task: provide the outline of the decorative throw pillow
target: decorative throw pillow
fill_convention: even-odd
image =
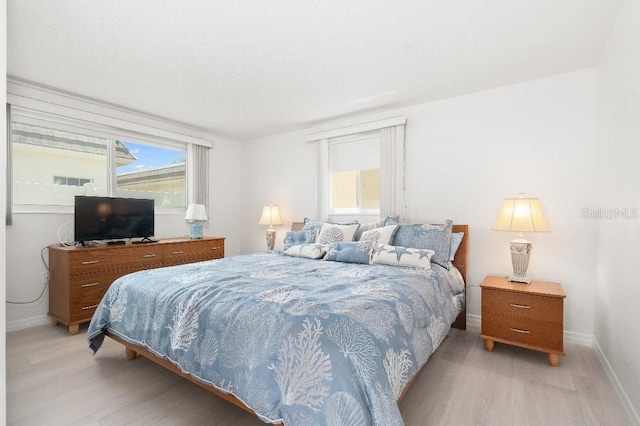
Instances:
[[[373,222],[362,224],[356,233],[355,237],[355,241],[359,241],[363,233],[370,230],[382,227],[389,225],[397,224],[398,216],[392,217],[386,217],[379,220],[375,222]]]
[[[453,224],[452,220],[448,220],[442,225],[410,224],[400,224],[393,238],[392,245],[413,248],[434,250],[435,254],[431,260],[435,263],[448,269],[450,268],[449,262],[449,258],[452,228]]]
[[[305,238],[307,242],[315,242],[318,234],[321,228],[323,223],[309,219],[308,217],[304,217],[304,225],[301,231],[305,233]]]
[[[327,223],[324,223],[321,228],[320,232],[316,241],[320,244],[329,244],[335,242],[344,242],[353,241],[354,236],[360,225],[359,224],[343,225]]]
[[[414,267],[418,267],[427,269],[431,268],[430,260],[435,253],[434,250],[409,248],[400,246],[394,246],[379,244],[374,251],[371,264],[382,264],[395,266]]]
[[[330,244],[325,257],[324,260],[348,263],[369,264],[373,245],[370,241],[360,241],[358,242],[338,242]]]
[[[314,259],[320,259],[325,255],[326,251],[326,247],[321,244],[315,244],[303,244],[295,245],[291,247],[284,251],[284,254],[295,257],[300,257]]]
[[[383,226],[395,225],[399,224],[399,216],[395,216],[391,217],[389,216],[385,218]]]
[[[450,250],[449,261],[453,261],[456,253],[461,243],[464,236],[464,232],[457,232],[451,234]]]
[[[398,225],[391,225],[373,229],[365,232],[361,235],[360,241],[372,241],[374,246],[378,244],[390,244],[392,240],[394,235],[398,228]]]
[[[345,222],[344,223],[340,222],[336,223],[330,222],[322,222],[314,220],[306,216],[303,221],[304,225],[301,232],[305,232],[306,238],[307,243],[315,242],[317,240],[320,233],[321,229],[324,224],[341,225],[354,225],[359,223],[357,221]]]
[[[295,245],[313,243],[315,242],[317,232],[293,231],[288,231],[283,241],[284,245],[284,251],[291,247]]]

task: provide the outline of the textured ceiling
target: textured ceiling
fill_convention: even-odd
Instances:
[[[319,1],[251,0],[245,1],[165,0],[7,0],[7,75],[190,125],[212,133],[241,141],[315,125],[327,119],[421,103],[594,66],[621,4],[621,0],[467,0],[417,1],[327,0]]]

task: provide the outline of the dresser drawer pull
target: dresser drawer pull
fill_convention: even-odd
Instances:
[[[514,328],[510,328],[510,330],[517,333],[526,334],[530,334],[531,332],[527,330],[523,330]]]
[[[515,308],[528,309],[532,308],[530,306],[526,305],[517,304],[513,303],[510,303],[510,307],[511,306]]]
[[[219,247],[212,247],[211,250],[218,250],[221,248]]]
[[[142,256],[145,258],[151,258],[156,257],[156,254],[147,254]]]
[[[93,305],[80,308],[83,310],[88,310],[96,308],[99,305],[97,304]]]
[[[173,255],[178,255],[184,253],[181,251],[174,251],[170,253]]]
[[[99,285],[99,282],[92,282],[94,283],[90,283],[82,284],[83,289],[84,288],[91,287]]]
[[[99,263],[99,260],[94,260],[90,261],[84,261],[80,264],[84,265],[88,265],[95,264]]]

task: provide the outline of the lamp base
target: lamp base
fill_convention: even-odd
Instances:
[[[269,228],[265,233],[265,234],[267,245],[269,251],[273,251],[274,249],[275,242],[276,236],[276,232],[273,228]]]
[[[509,281],[529,284],[532,280],[527,276],[527,272],[532,244],[521,236],[511,241],[510,247],[513,271],[513,275],[509,277]]]
[[[190,231],[190,238],[193,239],[202,239],[203,237],[203,226],[200,224],[195,222],[191,224]]]
[[[531,278],[527,277],[521,277],[515,276],[511,275],[513,276],[509,276],[508,280],[511,282],[517,282],[526,284],[530,284],[531,280]]]

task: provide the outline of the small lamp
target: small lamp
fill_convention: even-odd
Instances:
[[[513,270],[513,275],[509,277],[509,281],[520,282],[529,284],[531,280],[527,275],[527,271],[532,244],[524,238],[523,232],[550,232],[551,230],[544,217],[538,198],[525,198],[521,193],[519,198],[512,198],[504,199],[501,210],[492,230],[498,231],[519,232],[518,237],[511,241],[510,246]]]
[[[263,207],[262,214],[258,223],[260,225],[268,225],[269,227],[265,233],[268,250],[271,251],[274,249],[275,240],[276,236],[276,232],[273,228],[273,225],[282,225],[282,222],[279,211],[279,207],[276,205],[269,205]]]
[[[189,204],[189,205],[186,211],[185,218],[187,222],[191,223],[190,234],[190,239],[203,239],[203,227],[200,221],[207,221],[208,219],[205,206],[202,204]]]

